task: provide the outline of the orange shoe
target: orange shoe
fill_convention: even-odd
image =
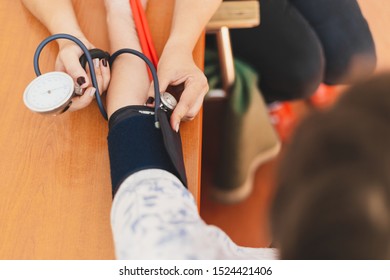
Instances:
[[[323,84],[320,84],[320,85],[316,91],[308,100],[309,103],[313,106],[320,109],[324,109],[329,107],[333,105],[336,101],[337,100],[339,95],[338,94],[335,86],[331,86]]]
[[[271,122],[273,125],[279,136],[281,141],[283,142],[287,141],[290,137],[292,133],[296,123],[296,116],[292,109],[292,108],[289,102],[274,102],[268,106],[268,110]]]

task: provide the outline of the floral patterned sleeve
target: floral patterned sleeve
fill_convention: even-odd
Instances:
[[[158,169],[149,169],[135,173],[127,178],[121,185],[114,198],[111,214],[111,222],[117,259],[277,259],[277,253],[275,249],[261,248],[246,248],[238,246],[220,229],[214,226],[206,224],[199,215],[196,204],[191,194],[174,175],[166,171]]]

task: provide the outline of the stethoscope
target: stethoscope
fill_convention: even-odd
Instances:
[[[160,128],[159,116],[158,111],[161,110],[167,113],[172,112],[177,103],[176,99],[169,93],[160,94],[158,78],[156,69],[151,61],[142,53],[133,49],[125,48],[117,51],[111,55],[99,49],[88,50],[81,40],[69,34],[56,34],[48,37],[39,44],[35,52],[33,62],[35,74],[38,76],[26,87],[24,94],[24,103],[32,111],[44,114],[59,114],[64,112],[71,106],[71,100],[75,95],[79,95],[81,91],[77,84],[75,85],[72,78],[67,74],[63,72],[49,72],[42,75],[39,66],[39,58],[42,51],[47,44],[58,39],[65,39],[70,40],[77,44],[82,50],[84,54],[80,59],[80,63],[84,68],[88,64],[93,87],[96,89],[95,96],[100,112],[105,120],[109,119],[101,98],[93,62],[94,58],[107,58],[111,67],[116,58],[121,55],[127,53],[137,56],[145,62],[150,70],[152,77],[155,97],[154,120],[156,128]]]

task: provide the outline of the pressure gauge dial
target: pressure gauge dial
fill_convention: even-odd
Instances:
[[[44,114],[59,114],[67,110],[71,104],[71,100],[75,94],[75,85],[71,76],[63,72],[50,72],[41,75],[34,79],[27,87],[24,92],[24,104],[32,111]]]

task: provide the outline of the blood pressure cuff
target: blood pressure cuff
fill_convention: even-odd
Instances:
[[[118,110],[110,117],[109,124],[108,144],[113,196],[114,196],[120,185],[128,176],[138,171],[155,168],[165,170],[173,174],[179,178],[186,187],[187,181],[185,173],[180,135],[165,125],[169,122],[166,115],[159,116],[159,121],[164,123],[164,128],[158,130],[155,126],[154,109],[146,106],[128,106]]]

